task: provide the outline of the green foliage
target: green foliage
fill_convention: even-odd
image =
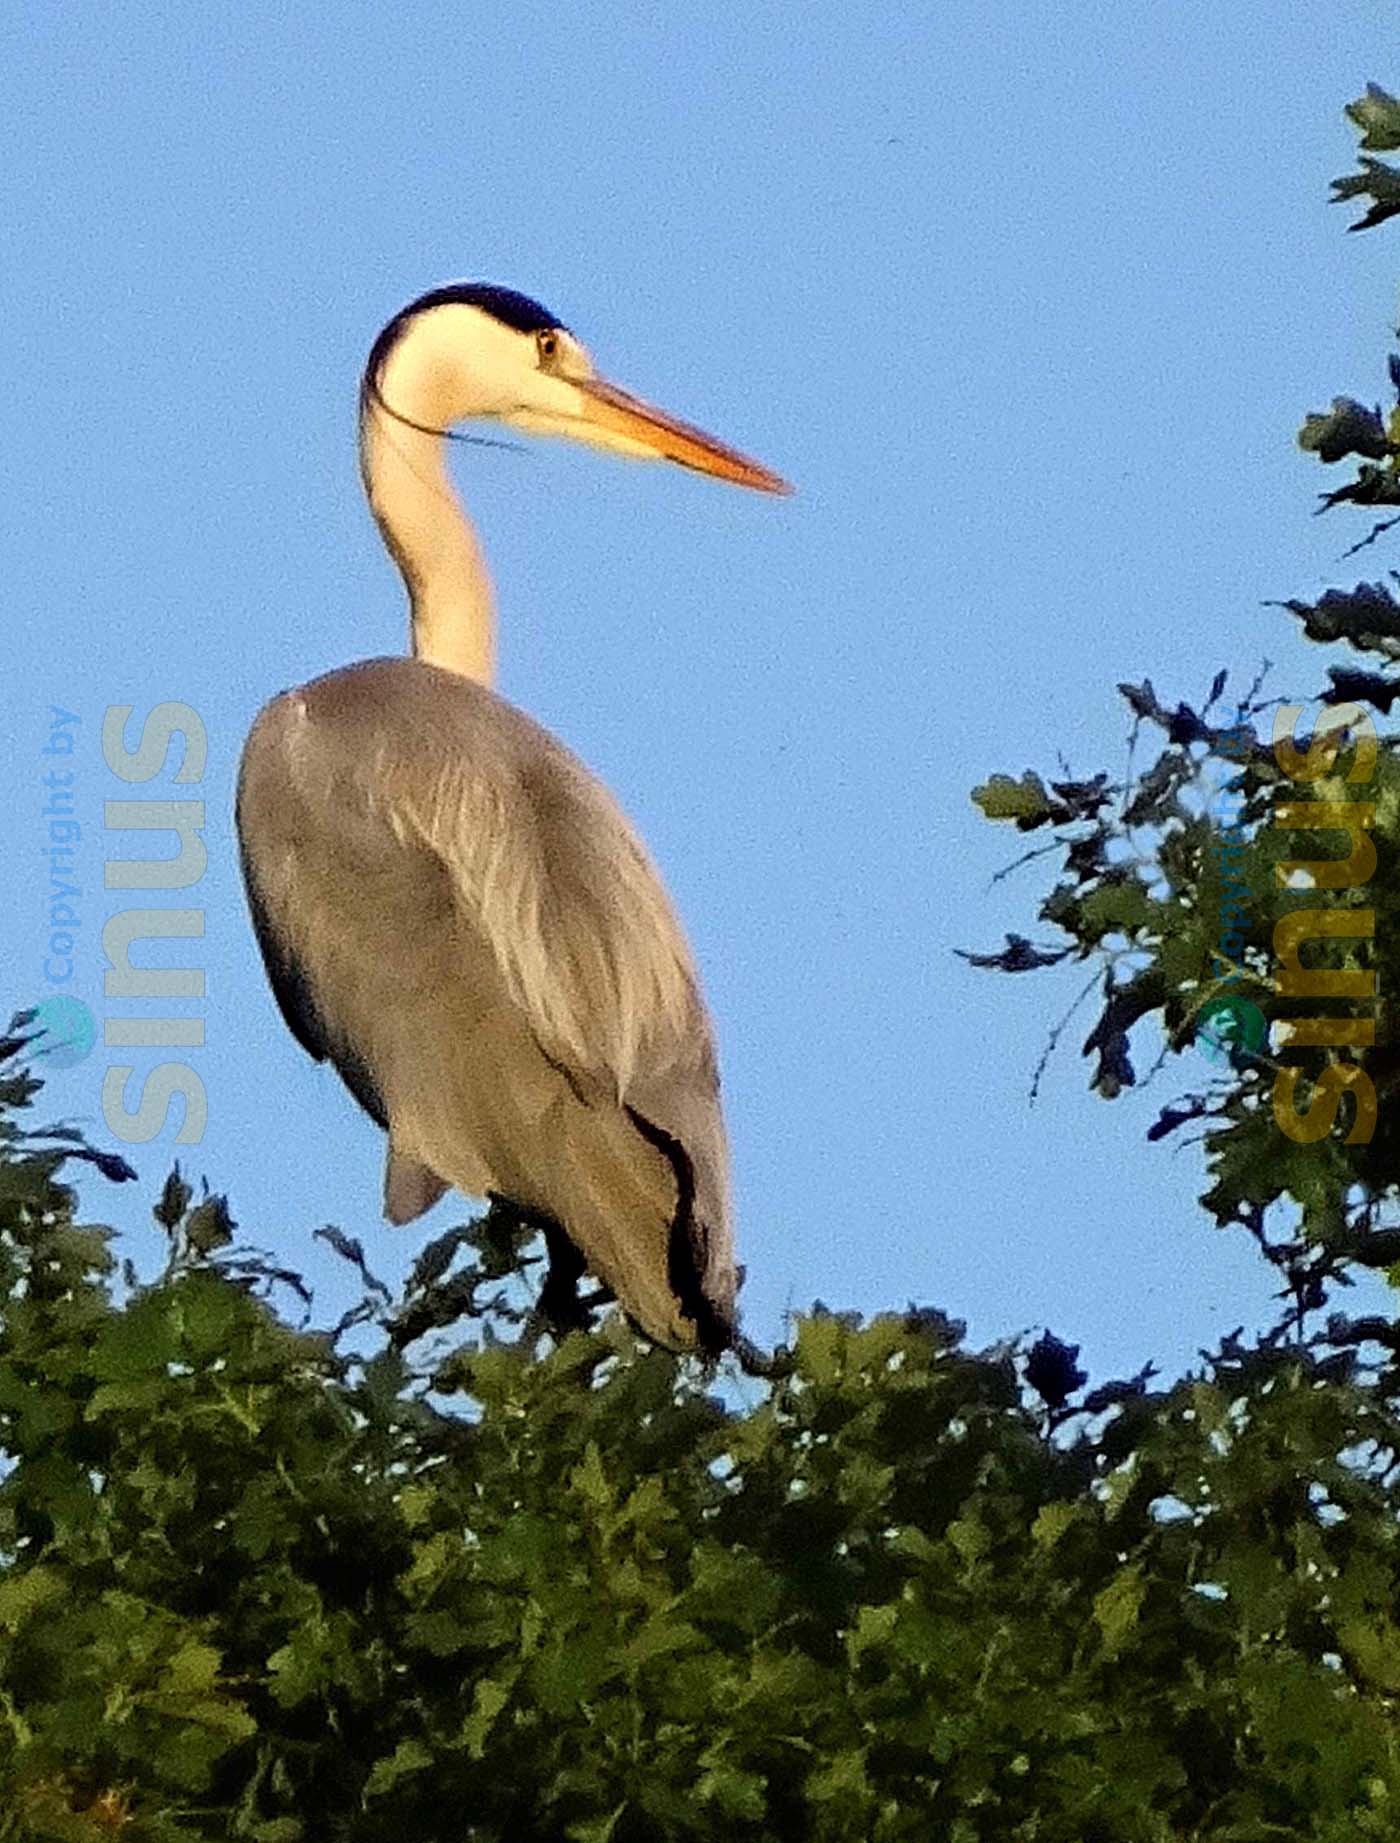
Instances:
[[[1298,435],[1299,446],[1306,451],[1315,452],[1323,463],[1334,463],[1352,452],[1374,459],[1385,459],[1392,453],[1386,430],[1378,409],[1369,409],[1350,398],[1336,397],[1329,412],[1308,414]]]
[[[1400,211],[1400,171],[1389,163],[1370,158],[1364,152],[1359,161],[1360,172],[1333,181],[1334,203],[1369,197],[1373,203],[1363,217],[1350,227],[1354,229],[1373,228]],[[1347,115],[1361,132],[1361,148],[1373,152],[1400,150],[1400,101],[1375,84],[1370,84],[1365,95],[1347,107]]]
[[[451,1839],[679,1839],[1171,1843],[1200,1838],[1392,1839],[1400,1797],[1395,1546],[1400,1383],[1392,1349],[1363,1365],[1389,1327],[1332,1325],[1328,1340],[1227,1347],[1175,1386],[1152,1388],[1151,1372],[1086,1393],[1074,1347],[1047,1335],[1030,1350],[972,1353],[938,1312],[801,1318],[788,1371],[766,1385],[715,1377],[638,1342],[617,1318],[537,1350],[517,1298],[529,1231],[498,1214],[439,1238],[394,1302],[344,1235],[331,1240],[366,1276],[365,1304],[330,1331],[295,1329],[275,1309],[292,1277],[235,1240],[227,1209],[173,1175],[154,1209],[171,1246],[159,1279],[115,1291],[109,1232],[80,1220],[61,1165],[87,1148],[27,1136],[0,1114],[0,1838],[60,1843]]]
[[[1333,666],[1321,701],[1334,706],[1331,760],[1302,765],[1287,752],[1296,727],[1320,735],[1323,717],[1298,723],[1301,703],[1285,717],[1257,680],[1232,696],[1223,670],[1197,704],[1164,704],[1150,683],[1119,686],[1133,716],[1128,775],[1046,785],[1032,770],[1015,781],[997,774],[971,795],[986,815],[1050,837],[1017,863],[1057,862],[1057,876],[1036,907],[1048,939],[1010,935],[1004,952],[966,956],[980,967],[1020,972],[1077,960],[1094,969],[1080,1002],[1096,991],[1100,1010],[1083,1042],[1094,1089],[1111,1099],[1138,1082],[1144,1057],[1155,1070],[1186,1057],[1191,1089],[1162,1110],[1150,1136],[1202,1128],[1210,1179],[1202,1201],[1220,1226],[1243,1226],[1277,1270],[1299,1322],[1322,1310],[1355,1264],[1391,1272],[1400,1254],[1400,736],[1376,733],[1400,692],[1400,601],[1387,582],[1364,582],[1281,604],[1311,640],[1372,657],[1379,669]],[[1400,504],[1400,353],[1388,361],[1397,403],[1387,417],[1346,395],[1304,420],[1299,443],[1328,465],[1358,456],[1354,478],[1325,497],[1325,506]],[[1348,110],[1368,150],[1400,148],[1400,103],[1375,86]],[[1373,527],[1361,544],[1383,538],[1392,521]],[[1054,1027],[1053,1046],[1075,1008]]]

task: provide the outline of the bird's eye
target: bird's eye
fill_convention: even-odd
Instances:
[[[555,360],[559,353],[559,341],[557,333],[553,331],[543,331],[537,334],[537,349],[539,358],[542,364],[547,364]]]

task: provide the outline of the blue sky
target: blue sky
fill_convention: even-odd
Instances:
[[[1200,1070],[1181,1063],[1115,1106],[1088,1095],[1073,1031],[1029,1107],[1031,1071],[1082,970],[1016,982],[970,971],[952,952],[1028,926],[1037,873],[989,887],[1018,842],[977,818],[967,790],[994,769],[1119,766],[1126,729],[1114,682],[1149,674],[1165,696],[1198,695],[1219,664],[1307,693],[1325,665],[1265,598],[1309,594],[1379,566],[1337,561],[1356,530],[1308,517],[1323,476],[1291,443],[1300,415],[1341,390],[1379,396],[1394,305],[1394,238],[1349,238],[1325,191],[1355,147],[1340,110],[1371,79],[1400,83],[1400,40],[1375,0],[1314,8],[941,5],[522,8],[493,1],[286,8],[18,9],[0,148],[9,259],[0,269],[10,640],[0,1004],[45,991],[44,745],[53,704],[76,714],[81,916],[75,989],[106,1017],[144,1009],[101,999],[100,925],[129,899],[102,889],[104,800],[195,792],[207,802],[204,940],[206,1048],[189,1053],[209,1096],[203,1142],[135,1147],[143,1194],[90,1191],[148,1261],[147,1201],[175,1155],[231,1196],[245,1233],[311,1272],[333,1311],[349,1290],[310,1232],[332,1220],[396,1271],[422,1238],[379,1224],[380,1136],[286,1034],[265,989],[236,874],[230,810],[237,752],[256,709],[289,683],[405,644],[402,594],[361,502],[354,455],[355,381],[374,332],[406,299],[450,277],[492,279],[538,295],[578,332],[610,375],[777,467],[800,489],[784,503],[554,445],[461,452],[456,475],[492,558],[503,618],[501,690],[556,730],[619,793],[664,869],[700,959],[721,1041],[751,1333],[771,1340],[787,1306],[941,1304],[985,1341],[1042,1323],[1079,1342],[1098,1377],[1154,1359],[1170,1367],[1264,1307],[1269,1285],[1248,1245],[1206,1226],[1198,1151],[1146,1145],[1145,1126]],[[101,763],[102,712],[171,698],[197,709],[210,743],[199,787],[127,789]],[[101,1141],[101,1047],[47,1095]]]

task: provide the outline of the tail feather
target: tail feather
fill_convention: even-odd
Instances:
[[[694,1323],[696,1340],[704,1353],[716,1356],[735,1341],[732,1298],[717,1300],[710,1294],[710,1238],[708,1226],[696,1213],[696,1179],[693,1163],[681,1142],[629,1106],[625,1111],[639,1133],[669,1161],[676,1181],[676,1205],[667,1238],[667,1276],[672,1293],[676,1296],[686,1317]]]
[[[384,1216],[392,1225],[401,1226],[415,1220],[435,1204],[449,1188],[449,1184],[427,1165],[396,1147],[391,1138],[386,1157],[384,1188]]]

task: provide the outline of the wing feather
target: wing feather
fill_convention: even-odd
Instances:
[[[379,660],[333,673],[277,700],[261,714],[244,753],[239,816],[251,906],[269,976],[290,1029],[314,1057],[332,1060],[364,1109],[390,1130],[395,1170],[424,1169],[481,1195],[482,1183],[557,1215],[603,1277],[656,1337],[719,1348],[732,1324],[734,1281],[725,1143],[711,1033],[689,950],[655,867],[611,794],[548,732],[483,686],[416,660]],[[421,1191],[401,1177],[388,1186],[394,1214],[408,1213]],[[459,1115],[447,1115],[444,1079],[458,1097]]]
[[[657,870],[610,792],[543,728],[483,687],[416,661],[386,661],[332,675],[338,684],[362,674],[379,682],[371,749],[361,732],[352,771],[366,801],[405,845],[417,845],[439,860],[464,914],[489,944],[511,998],[524,1014],[543,1051],[585,1084],[600,1084],[617,1103],[628,1097],[636,1080],[681,1062],[714,1069],[709,1029],[691,955]],[[394,721],[408,691],[413,708]]]
[[[337,1042],[322,1019],[312,983],[287,934],[278,930],[262,893],[249,852],[244,844],[241,849],[242,867],[251,916],[268,980],[282,1016],[295,1040],[318,1062],[330,1059],[359,1105],[380,1128],[388,1131],[387,1111],[370,1070],[351,1045]],[[244,835],[242,803],[239,799],[238,828],[241,842]]]

